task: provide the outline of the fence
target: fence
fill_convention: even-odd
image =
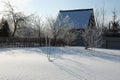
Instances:
[[[120,49],[120,37],[104,37],[104,39],[105,43],[103,47],[113,49]]]
[[[33,47],[46,46],[46,42],[45,39],[35,38],[16,38],[10,37],[12,38],[4,37],[0,37],[0,48],[4,48],[15,47]],[[64,46],[63,42],[59,40],[60,41],[56,41],[56,46]],[[54,41],[55,40],[51,40],[50,44],[51,42],[51,46],[55,46],[53,45]],[[48,39],[47,42],[48,44]]]

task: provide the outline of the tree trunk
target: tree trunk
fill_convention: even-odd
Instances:
[[[89,45],[88,44],[86,41],[85,46],[85,50],[87,50]]]
[[[54,38],[53,46],[56,46],[56,35]]]
[[[14,23],[14,31],[12,35],[13,38],[17,29],[17,26],[15,20]]]

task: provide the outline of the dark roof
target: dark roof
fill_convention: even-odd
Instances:
[[[79,9],[67,10],[60,10],[60,12],[69,12],[80,11],[88,11],[92,10],[93,12],[93,9],[91,8],[89,9]]]
[[[58,17],[58,19],[61,19],[61,20],[65,18],[67,15],[70,19],[70,20],[73,24],[76,30],[77,29],[82,29],[86,27],[87,26],[88,26],[91,15],[93,13],[93,9],[78,9],[74,10],[60,10]],[[62,15],[62,18],[61,17]]]

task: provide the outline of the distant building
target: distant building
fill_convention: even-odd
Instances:
[[[79,9],[75,10],[60,10],[59,14],[58,15],[57,20],[59,18],[61,20],[65,18],[67,15],[70,19],[70,22],[72,22],[74,26],[73,30],[74,30],[77,36],[76,40],[73,42],[73,45],[78,46],[84,45],[80,34],[81,34],[81,30],[85,30],[84,29],[89,27],[94,28],[96,27],[94,15],[94,13],[93,9]]]

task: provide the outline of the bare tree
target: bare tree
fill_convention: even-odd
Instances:
[[[50,59],[51,48],[49,47],[51,47],[51,43],[52,35],[51,30],[47,21],[46,21],[43,26],[44,27],[43,32],[43,33],[45,40],[45,44],[47,53],[47,57],[48,61],[52,61]]]
[[[105,26],[106,22],[107,21],[105,21],[107,17],[106,16],[106,11],[104,5],[103,6],[103,7],[99,9],[96,9],[95,12],[95,17],[96,27],[106,27],[106,24]]]
[[[36,29],[36,33],[39,33],[35,35],[38,35],[38,38],[40,38],[40,42],[39,45],[41,45],[41,41],[44,37],[44,33],[43,32],[44,30],[43,29],[44,23],[42,19],[42,17],[37,16],[33,16],[32,23],[34,24],[34,28],[35,26],[37,30]]]
[[[47,17],[46,20],[47,18],[46,22],[47,32],[48,36],[47,34],[47,39],[49,35],[49,39],[50,37],[54,39],[54,45],[55,45],[58,33],[58,31],[56,30],[59,30],[55,27],[55,23],[56,19],[52,17]]]
[[[105,22],[106,16],[105,18],[106,14],[105,16],[106,11],[105,13],[105,7],[104,6],[106,5],[104,5],[101,11],[102,15],[102,23],[101,23],[103,28],[104,26],[105,28]]]
[[[72,41],[74,41],[76,37],[76,35],[74,31],[74,25],[70,20],[69,16],[67,16],[61,19],[58,18],[56,22],[56,25],[60,31],[59,30],[58,37],[56,38],[63,40],[66,44],[67,45],[71,45],[72,43]]]
[[[97,47],[100,47],[102,44],[102,33],[103,35],[102,30],[103,29],[99,28],[96,29],[88,28],[84,30],[82,34],[83,40],[84,38],[85,49]]]
[[[113,18],[112,19],[114,20],[111,21],[112,31],[114,32],[118,32],[120,24],[119,26],[119,22],[120,22],[118,19],[117,21],[117,12],[114,8],[113,13]]]
[[[70,19],[67,15],[64,19],[63,17],[61,21],[61,18],[57,18],[57,19],[50,17],[51,18],[47,18],[48,26],[50,27],[53,39],[54,39],[54,41],[53,45],[55,46],[56,44],[56,40],[61,40],[59,39],[66,41],[67,41],[67,37],[68,38],[71,40],[68,41],[72,40],[73,36],[72,38],[73,33],[69,31],[72,31],[73,27],[74,27],[72,22],[70,22]],[[70,38],[71,35],[71,39]]]
[[[12,20],[14,27],[14,28],[13,32],[11,36],[14,37],[16,31],[18,26],[19,26],[19,22],[25,22],[26,20],[29,16],[25,16],[22,12],[15,12],[15,10],[13,6],[11,5],[9,1],[8,2],[4,2],[6,9],[4,12],[5,12],[5,16],[11,20]]]
[[[43,30],[44,22],[42,21],[42,17],[37,16],[33,16],[32,22],[37,29],[39,39],[40,38],[41,38],[43,32],[42,28]]]
[[[71,44],[69,43],[72,42],[74,38],[73,36],[73,32],[71,32],[73,28],[73,24],[69,21],[69,17],[66,16],[66,17],[61,20],[59,18],[56,20],[55,18],[51,17],[47,17],[46,19],[45,30],[47,31],[43,31],[46,33],[44,33],[45,35],[46,43],[46,47],[49,47],[49,51],[47,53],[48,58],[50,61],[50,54],[51,50],[50,49],[51,43],[51,39],[54,41],[53,46],[56,46],[57,43],[55,42],[58,40],[62,40],[66,42],[67,44]]]

